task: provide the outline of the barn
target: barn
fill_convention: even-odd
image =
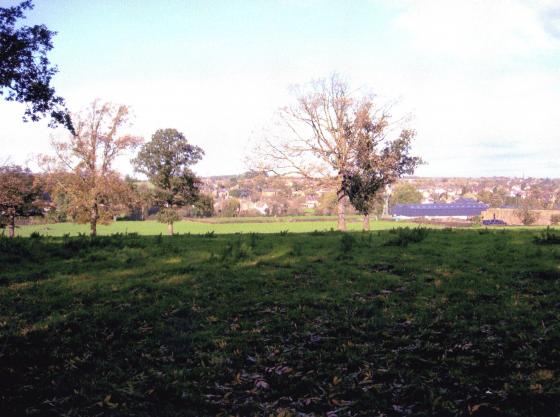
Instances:
[[[489,208],[489,205],[485,204],[473,199],[461,198],[451,203],[415,204],[397,204],[389,208],[389,212],[393,218],[400,219],[418,218],[441,219],[449,218],[460,219],[466,219],[481,215],[481,213]]]

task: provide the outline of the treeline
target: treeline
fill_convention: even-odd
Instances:
[[[8,228],[8,235],[13,238],[16,223],[16,219],[45,214],[48,220],[89,223],[91,236],[97,235],[97,223],[107,223],[121,216],[137,216],[142,219],[154,212],[159,221],[167,224],[169,234],[173,234],[173,223],[185,215],[212,215],[213,203],[211,197],[199,193],[200,180],[191,169],[205,154],[200,147],[190,144],[182,133],[174,129],[159,129],[148,142],[125,132],[130,125],[128,107],[96,100],[85,110],[72,116],[74,131],[66,139],[52,141],[53,155],[44,155],[40,158],[44,173],[35,175],[27,169],[14,165],[0,166],[0,225]],[[124,179],[113,167],[116,158],[136,149],[140,149],[132,162],[136,171],[147,176],[149,183],[142,183]]]

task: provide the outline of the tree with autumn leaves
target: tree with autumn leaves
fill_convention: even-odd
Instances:
[[[370,94],[357,94],[339,75],[335,74],[329,78],[314,81],[294,89],[295,98],[292,104],[279,110],[274,128],[258,144],[249,163],[255,171],[283,175],[293,175],[319,181],[336,189],[337,196],[338,230],[346,230],[345,212],[348,200],[367,217],[375,194],[404,174],[411,174],[421,161],[418,157],[410,156],[410,147],[415,135],[415,130],[400,127],[401,122],[393,120],[386,106],[379,106]]]
[[[127,204],[131,189],[122,179],[120,174],[112,168],[116,158],[139,145],[143,141],[138,137],[121,132],[129,125],[129,108],[124,105],[116,105],[95,100],[87,109],[71,116],[75,132],[65,140],[53,141],[55,157],[44,157],[43,161],[48,165],[48,183],[53,193],[65,193],[70,213],[75,221],[90,224],[90,235],[96,236],[98,222],[108,222]]]
[[[30,170],[14,165],[8,165],[0,167],[0,226],[8,226],[8,236],[12,239],[15,235],[16,219],[19,217],[27,217],[38,213],[40,204],[41,190],[36,181],[35,177]]]

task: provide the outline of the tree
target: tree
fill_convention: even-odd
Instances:
[[[50,114],[50,127],[60,124],[74,132],[72,122],[63,100],[60,96],[57,96],[51,84],[52,77],[58,69],[50,64],[47,54],[53,47],[51,38],[56,34],[43,25],[25,26],[16,27],[17,21],[25,18],[24,14],[25,10],[32,9],[33,5],[31,0],[25,0],[17,6],[5,8],[0,8],[0,95],[4,95],[6,100],[19,102],[28,104],[22,119],[36,121]]]
[[[326,192],[319,197],[318,204],[315,210],[317,214],[326,215],[330,215],[335,213],[337,208],[338,200],[336,192]]]
[[[519,219],[522,223],[522,224],[527,226],[530,225],[534,224],[539,218],[539,214],[530,210],[528,205],[524,204],[523,206],[516,210],[515,209],[515,214]]]
[[[9,237],[13,238],[15,234],[16,217],[25,217],[38,214],[37,208],[35,204],[40,196],[40,189],[35,183],[34,176],[28,169],[24,169],[19,166],[11,165],[0,167],[0,223],[8,225]]]
[[[57,189],[50,193],[50,206],[46,216],[46,220],[50,223],[57,223],[66,222],[69,220],[71,220],[68,202],[68,197],[66,193],[59,189]]]
[[[147,182],[140,182],[130,178],[125,178],[130,188],[132,197],[131,206],[131,215],[136,219],[145,220],[149,213],[149,209],[154,205],[154,186]]]
[[[360,95],[353,93],[348,84],[335,74],[328,79],[319,80],[294,89],[295,103],[280,110],[278,116],[278,123],[274,132],[268,135],[256,150],[253,165],[256,170],[281,175],[295,175],[327,181],[336,188],[337,195],[338,229],[346,230],[345,210],[348,197],[343,182],[344,178],[356,169],[358,165],[359,148],[365,146],[366,142],[369,150],[368,156],[373,163],[382,162],[375,168],[381,172],[388,161],[383,161],[384,149],[392,149],[394,141],[390,138],[397,129],[400,122],[391,122],[391,117],[386,108],[376,106],[371,95],[366,94]],[[395,141],[413,138],[412,131],[404,129]]]
[[[383,192],[386,187],[394,182],[405,174],[412,174],[417,166],[421,162],[420,158],[409,156],[410,144],[416,133],[411,130],[402,130],[400,136],[393,141],[389,141],[380,146],[378,139],[375,125],[365,123],[358,135],[358,142],[355,149],[354,165],[345,172],[343,179],[342,188],[352,204],[364,217],[363,224],[363,230],[369,230],[369,218],[370,212],[383,207]]]
[[[224,217],[235,217],[239,216],[240,208],[240,202],[238,199],[234,198],[228,198],[224,203],[221,212],[221,216]]]
[[[200,194],[199,197],[195,203],[193,209],[195,216],[200,217],[212,217],[214,214],[214,200],[212,196],[207,194]]]
[[[138,146],[141,142],[140,138],[129,135],[121,135],[120,131],[129,124],[129,107],[122,105],[116,105],[95,100],[88,109],[72,116],[75,133],[66,140],[53,142],[56,158],[45,157],[44,161],[49,164],[48,168],[51,174],[56,174],[50,176],[53,188],[67,195],[69,208],[72,218],[81,223],[90,222],[90,234],[94,237],[97,233],[97,221],[108,222],[130,201],[130,188],[111,167],[116,158],[125,152]],[[68,175],[60,175],[61,171],[65,171]]]
[[[371,213],[379,215],[383,212],[384,200],[384,185],[382,181],[368,181],[367,177],[364,177],[358,174],[351,174],[346,177],[344,181],[345,190],[350,202],[359,213],[363,215],[363,230],[370,231],[370,226],[369,222]]]
[[[497,208],[502,207],[505,203],[507,196],[506,192],[503,188],[493,187],[492,191],[488,190],[482,190],[479,194],[477,199],[482,202],[487,203],[490,207]]]
[[[173,236],[173,223],[179,219],[177,208],[192,204],[198,199],[199,191],[199,180],[191,170],[190,166],[196,164],[202,157],[204,153],[200,147],[189,144],[184,135],[175,129],[159,129],[154,134],[150,142],[144,144],[137,156],[133,161],[136,171],[145,174],[154,186],[154,200],[159,207],[158,220],[168,225],[168,234]]]
[[[393,190],[391,194],[390,201],[390,205],[403,204],[418,204],[422,202],[423,195],[412,184],[404,183],[402,184],[398,184]]]

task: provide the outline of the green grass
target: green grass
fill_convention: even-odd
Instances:
[[[438,230],[417,231],[402,230],[342,234],[335,232],[181,236],[128,236],[0,239],[0,416],[77,416],[326,416],[557,416],[560,410],[560,244],[535,244],[536,231]]]
[[[318,231],[326,231],[337,228],[337,224],[334,219],[322,221],[315,218],[311,221],[300,221],[302,218],[291,218],[279,220],[273,218],[268,221],[262,221],[258,223],[244,222],[234,222],[230,219],[217,218],[211,222],[180,221],[174,224],[174,233],[183,234],[187,233],[196,234],[204,234],[212,231],[217,234],[248,233],[252,232],[259,233],[278,233],[285,230],[295,233],[300,233]],[[137,233],[141,235],[158,235],[167,233],[167,225],[154,221],[120,221],[105,225],[98,225],[98,235],[109,235],[117,233]],[[46,236],[62,236],[66,234],[75,236],[80,233],[89,234],[89,224],[59,223],[57,224],[44,224],[23,226],[17,229],[17,236],[27,237],[36,232]],[[414,224],[401,222],[397,223],[390,221],[371,221],[371,230],[384,230],[399,226],[413,226]],[[349,230],[361,230],[362,224],[357,218],[351,218],[347,225]]]

